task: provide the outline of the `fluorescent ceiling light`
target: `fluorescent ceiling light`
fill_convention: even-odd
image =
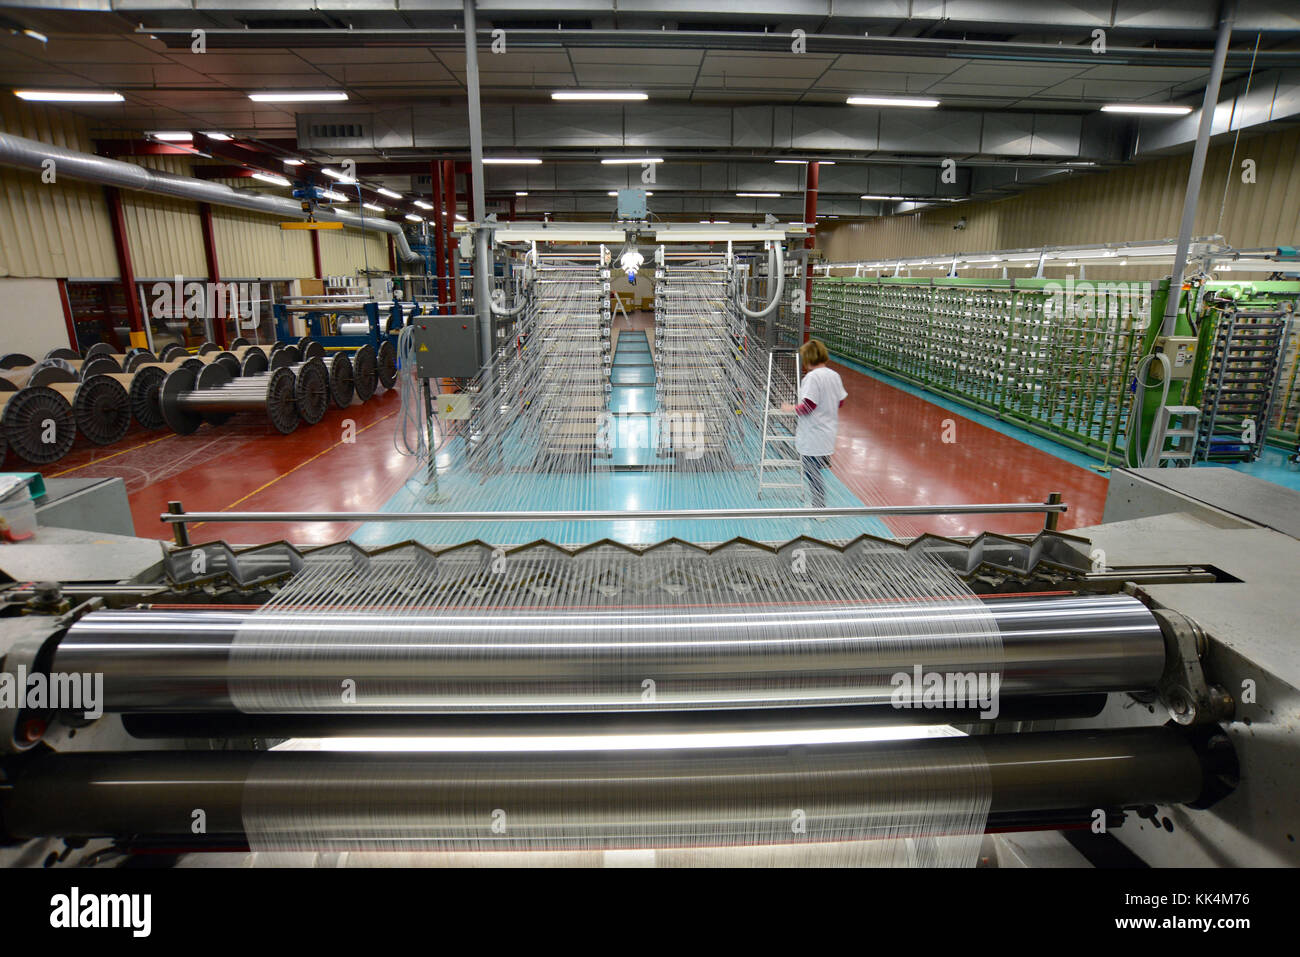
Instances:
[[[145,134],[152,138],[169,142],[183,142],[192,140],[192,135],[187,131],[155,131]]]
[[[322,168],[322,172],[326,175],[338,181],[344,185],[355,185],[357,181],[346,174],[330,168]]]
[[[705,220],[703,221],[699,221],[699,224],[714,225],[726,225],[730,224],[730,221]]]
[[[433,205],[418,199],[413,200],[413,202],[416,206],[423,209],[430,210],[434,208]]]
[[[755,198],[779,198],[782,194],[778,192],[737,192],[736,197]]]
[[[643,101],[648,99],[648,95],[642,92],[601,92],[579,91],[556,91],[551,94],[551,99],[559,101],[590,101],[594,100],[617,101]]]
[[[515,194],[516,197],[526,197],[530,194],[526,191],[516,191]]]
[[[328,200],[332,202],[347,202],[349,198],[345,195],[334,191],[327,190],[320,192],[320,198]]]
[[[612,191],[608,191],[608,195],[612,197],[616,197],[619,195],[619,191],[615,190],[610,190]],[[645,196],[649,197],[654,195],[653,191],[646,191]]]
[[[255,102],[279,103],[296,102],[335,102],[348,100],[348,93],[340,91],[324,91],[320,92],[298,91],[287,91],[285,92],[274,92],[252,93],[248,94],[249,99]]]
[[[923,108],[933,108],[941,105],[938,99],[866,95],[848,97],[846,101],[847,105],[866,106]]]
[[[1108,104],[1100,108],[1102,112],[1130,114],[1173,115],[1187,115],[1193,110],[1191,106],[1135,104]]]
[[[486,165],[540,165],[543,160],[536,158],[500,157],[484,157],[482,162]]]
[[[405,214],[405,219],[412,222],[421,223],[424,221],[420,216],[413,214],[407,213],[409,214]]]
[[[42,102],[66,102],[97,103],[124,102],[124,97],[118,92],[83,92],[63,90],[15,90],[15,95],[24,100]]]
[[[376,187],[375,191],[380,194],[393,199],[402,199],[402,195],[399,193],[383,187]]]
[[[906,197],[898,196],[894,196],[870,194],[865,194],[860,196],[860,199],[865,200],[896,201],[904,201]]]
[[[664,162],[664,159],[660,157],[614,157],[612,158],[604,158],[600,161],[602,165],[613,165],[660,164]]]
[[[23,29],[22,31],[23,35],[43,43],[48,43],[48,36],[35,30],[29,29]]]
[[[304,161],[300,159],[283,159],[282,163],[287,166],[296,166],[303,165]]]
[[[466,221],[466,217],[458,213],[455,214],[455,219],[462,222]]]
[[[385,208],[379,205],[370,203],[362,203],[363,208],[371,210],[377,212],[384,212]]]
[[[206,138],[216,141],[229,141],[233,138],[228,134],[217,131],[204,131],[203,134]]]
[[[777,164],[794,165],[807,165],[810,161],[806,160],[786,159],[778,159],[773,161]],[[818,166],[825,166],[836,165],[835,161],[817,160]]]
[[[290,186],[291,182],[287,178],[275,174],[258,171],[254,171],[251,177],[273,185],[284,187]]]

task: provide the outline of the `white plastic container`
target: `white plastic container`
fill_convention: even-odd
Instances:
[[[33,537],[37,526],[35,505],[30,496],[30,491],[26,485],[0,501],[0,534],[5,539],[11,541],[21,541]]]

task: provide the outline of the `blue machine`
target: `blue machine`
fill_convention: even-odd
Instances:
[[[327,307],[304,313],[303,317],[307,323],[309,336],[327,348],[336,347],[358,347],[368,343],[377,350],[384,341],[392,340],[395,348],[395,340],[402,327],[412,318],[421,315],[423,311],[420,303],[411,304],[410,313],[404,312],[401,301],[395,301],[387,311],[386,323],[381,325],[379,304],[373,302],[363,303],[363,311],[370,330],[363,334],[324,335],[323,319],[334,311]],[[273,304],[273,311],[277,341],[296,342],[290,326],[288,308],[283,304]]]

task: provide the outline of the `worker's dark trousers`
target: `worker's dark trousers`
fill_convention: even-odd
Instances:
[[[803,455],[802,460],[803,472],[811,493],[811,505],[816,508],[825,508],[825,491],[823,470],[829,467],[829,456],[811,456]]]

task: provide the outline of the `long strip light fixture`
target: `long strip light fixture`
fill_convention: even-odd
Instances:
[[[124,102],[124,97],[118,92],[107,91],[103,92],[60,90],[15,90],[14,94],[21,99],[36,102],[110,103],[117,103]]]
[[[934,108],[940,106],[940,100],[928,98],[889,96],[863,95],[856,95],[847,97],[846,104],[854,106],[899,107],[908,108]]]
[[[643,92],[629,92],[609,91],[605,92],[591,91],[556,91],[551,93],[551,98],[556,101],[641,101],[648,100],[648,95]]]

